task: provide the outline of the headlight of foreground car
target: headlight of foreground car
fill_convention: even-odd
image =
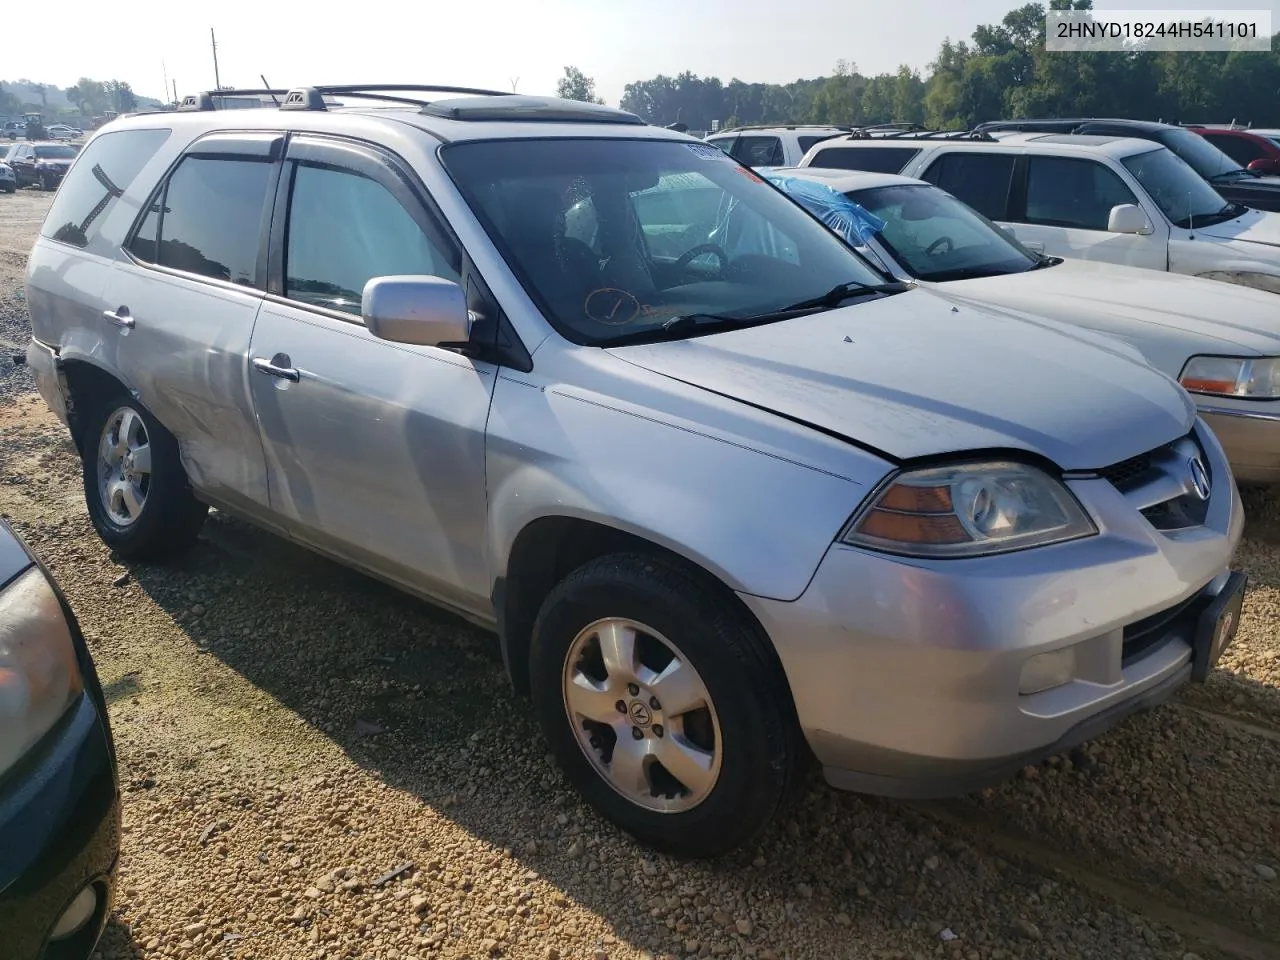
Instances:
[[[1239,358],[1204,356],[1196,356],[1189,359],[1178,380],[1186,390],[1197,393],[1260,399],[1272,399],[1280,397],[1280,357],[1262,358]]]
[[[70,630],[58,599],[41,571],[33,566],[0,593],[0,775],[7,770],[46,733],[51,729],[84,688]]]
[[[1097,529],[1078,502],[1060,481],[1032,466],[1011,462],[994,462],[925,469],[898,474],[873,500],[858,511],[840,538],[843,543],[917,557],[952,558],[982,556],[1096,535]]]

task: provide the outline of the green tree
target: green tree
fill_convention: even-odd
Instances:
[[[594,79],[587,76],[579,69],[573,66],[565,66],[564,75],[557,83],[557,94],[560,98],[592,103],[601,104],[605,101],[596,95]]]

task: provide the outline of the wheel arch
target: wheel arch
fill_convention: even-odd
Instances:
[[[68,425],[74,442],[78,450],[82,449],[82,431],[85,411],[92,402],[117,392],[133,394],[130,388],[103,366],[91,359],[75,356],[61,359],[58,366],[60,376],[64,384],[67,403]]]
[[[730,585],[703,564],[642,535],[587,518],[564,515],[546,515],[530,521],[517,533],[508,555],[505,572],[495,580],[493,599],[504,666],[516,691],[526,696],[530,689],[530,647],[534,622],[544,599],[561,580],[582,565],[609,554],[628,553],[645,555],[682,569],[732,610],[745,626],[757,633],[786,692],[786,708],[795,720],[794,698],[783,664],[763,626]]]

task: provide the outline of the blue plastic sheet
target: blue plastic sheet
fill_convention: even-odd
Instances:
[[[833,188],[812,180],[760,171],[767,180],[803,206],[823,223],[841,236],[852,246],[863,246],[873,236],[884,229],[886,222]]]

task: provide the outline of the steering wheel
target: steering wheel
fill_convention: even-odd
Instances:
[[[948,236],[940,236],[926,248],[925,253],[929,256],[938,256],[952,253],[954,246],[952,239]]]
[[[729,258],[727,254],[720,246],[710,243],[704,243],[693,247],[680,256],[672,266],[677,270],[681,270],[687,267],[693,260],[705,255],[714,255],[719,262],[720,266],[719,272],[723,276],[729,265]]]

